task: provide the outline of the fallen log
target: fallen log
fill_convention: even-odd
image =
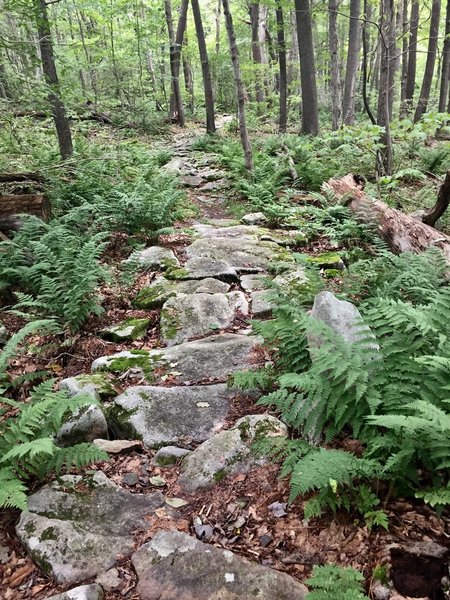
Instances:
[[[440,248],[450,266],[450,237],[438,231],[432,227],[414,218],[388,206],[383,202],[369,197],[364,191],[364,179],[356,175],[349,174],[339,179],[331,179],[323,185],[324,190],[330,191],[353,212],[357,215],[358,219],[375,227],[380,235],[395,253],[409,252],[418,253],[422,252],[433,246]]]
[[[35,216],[45,221],[49,220],[51,213],[51,204],[48,198],[42,194],[15,194],[13,195],[0,195],[0,230],[6,232],[19,229],[21,225],[20,215],[26,214]]]

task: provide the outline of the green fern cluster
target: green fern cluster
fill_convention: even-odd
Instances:
[[[360,306],[364,320],[360,325],[358,339],[349,344],[321,322],[316,322],[290,300],[279,295],[273,321],[257,324],[257,329],[274,351],[275,365],[271,372],[269,392],[258,402],[276,408],[285,423],[304,437],[275,448],[278,457],[283,459],[282,475],[289,475],[291,482],[291,501],[300,495],[313,492],[318,494],[306,508],[309,517],[319,514],[323,507],[352,509],[362,513],[368,524],[387,525],[386,516],[377,507],[377,502],[364,502],[360,490],[374,479],[389,481],[397,491],[421,497],[439,509],[450,500],[448,489],[450,461],[450,327],[447,316],[450,310],[450,287],[445,285],[445,266],[439,251],[433,250],[423,255],[383,256],[373,261],[378,284],[373,283],[371,297]],[[317,447],[321,441],[329,442],[342,435],[359,439],[364,450],[361,457],[342,450]]]
[[[324,566],[315,566],[311,577],[304,582],[313,590],[307,596],[308,600],[347,600],[368,600],[368,596],[365,595],[363,586],[364,578],[362,574],[352,568],[346,567],[340,567],[336,565],[328,565]]]
[[[28,335],[42,329],[51,329],[55,325],[50,321],[37,321],[27,325],[19,332],[11,337],[0,355],[0,507],[12,507],[25,509],[28,483],[36,479],[42,479],[51,472],[60,473],[62,469],[80,468],[99,460],[107,460],[107,454],[90,444],[85,443],[63,448],[55,445],[55,436],[65,419],[81,408],[95,403],[91,395],[81,394],[72,397],[65,391],[54,391],[54,380],[48,380],[34,388],[27,402],[18,402],[4,396],[8,386],[7,370],[8,362],[16,353],[18,347]]]
[[[99,261],[105,247],[104,234],[98,233],[87,237],[81,236],[65,225],[61,224],[46,224],[38,219],[31,217],[26,220],[23,228],[14,238],[12,242],[3,242],[1,252],[4,259],[0,267],[0,288],[9,288],[15,291],[18,302],[15,307],[16,311],[26,311],[33,315],[52,317],[72,331],[77,331],[91,313],[98,314],[102,311],[97,291],[99,284],[107,278],[107,272]]]

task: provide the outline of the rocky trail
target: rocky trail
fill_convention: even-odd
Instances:
[[[102,334],[122,350],[95,358],[89,371],[65,379],[59,384],[71,394],[88,393],[101,405],[93,405],[64,425],[59,434],[60,443],[92,441],[110,454],[110,460],[80,475],[68,475],[39,489],[29,498],[28,511],[21,514],[15,531],[23,547],[0,546],[0,559],[5,568],[3,599],[8,600],[31,598],[61,600],[164,600],[253,599],[302,600],[308,591],[302,583],[316,563],[336,562],[362,568],[382,562],[388,552],[387,533],[376,534],[345,519],[313,525],[303,520],[301,506],[287,507],[288,485],[277,477],[278,467],[250,450],[254,442],[263,437],[288,435],[287,426],[255,404],[256,393],[246,395],[226,385],[232,373],[264,365],[270,358],[253,332],[250,319],[270,317],[271,307],[267,292],[271,261],[285,264],[286,270],[275,278],[278,285],[291,288],[308,282],[305,271],[295,263],[288,248],[298,232],[274,232],[264,228],[261,215],[248,215],[239,223],[229,218],[226,209],[227,180],[215,164],[215,156],[199,156],[192,150],[193,134],[183,135],[173,145],[174,158],[164,168],[178,173],[199,213],[188,236],[168,236],[168,243],[146,248],[137,256],[141,268],[153,275],[131,302],[140,315],[109,326]],[[355,318],[355,308],[327,294],[324,311],[341,310],[339,322]],[[135,343],[144,339],[154,311],[159,311],[159,341],[149,347]],[[407,503],[396,509],[398,530],[412,507]],[[431,513],[422,517],[429,526],[440,527]]]

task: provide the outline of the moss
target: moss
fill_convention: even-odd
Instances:
[[[25,529],[26,533],[31,536],[36,530],[36,527],[34,523],[30,522],[26,524]]]
[[[90,384],[94,385],[98,394],[102,397],[107,397],[115,395],[117,392],[115,388],[114,383],[109,376],[103,373],[95,373],[88,375],[82,375],[76,376],[76,380],[80,382],[81,386]]]
[[[132,368],[137,368],[141,369],[145,376],[148,382],[152,382],[154,379],[154,372],[155,368],[161,361],[163,355],[155,355],[151,356],[147,351],[133,350],[129,352],[132,356],[112,358],[103,368],[107,371],[118,373],[123,373]]]
[[[42,532],[40,539],[42,541],[50,540],[54,540],[58,539],[58,537],[54,527],[49,527]]]
[[[173,339],[181,328],[181,324],[179,314],[173,306],[169,308],[163,308],[161,311],[161,333],[164,338],[169,340]]]
[[[49,561],[45,558],[41,552],[37,550],[33,550],[29,549],[30,556],[35,563],[41,568],[43,572],[49,575],[52,573],[52,567]]]
[[[182,268],[172,268],[174,269],[169,269],[165,274],[166,277],[171,280],[179,280],[188,279],[190,274],[189,273],[186,269]]]
[[[115,404],[107,409],[107,419],[110,430],[114,437],[120,439],[142,439],[131,424],[130,421],[130,417],[138,410],[126,410]]]
[[[104,337],[113,341],[118,342],[122,341],[126,339],[133,340],[138,340],[145,337],[151,319],[143,318],[129,318],[117,325],[104,330],[102,333]]]
[[[239,424],[238,428],[240,432],[240,436],[243,441],[247,441],[250,437],[250,426],[249,422],[246,420]]]
[[[324,253],[316,256],[307,256],[307,262],[318,266],[325,269],[329,268],[331,269],[335,269],[343,267],[343,262],[340,255],[332,252]]]
[[[142,309],[153,309],[162,307],[167,300],[175,294],[175,291],[170,289],[167,285],[159,284],[151,287],[142,289],[132,301],[133,306]]]
[[[161,261],[161,269],[164,270],[175,269],[179,267],[179,262],[175,259],[166,258]]]
[[[213,478],[216,483],[220,482],[222,480],[226,477],[226,473],[227,474],[225,469],[220,469],[214,474]]]

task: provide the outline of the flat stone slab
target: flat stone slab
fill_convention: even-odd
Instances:
[[[19,522],[16,528],[17,534],[35,563],[59,583],[68,584],[81,582],[109,569],[121,558],[131,555],[134,549],[134,532],[138,529],[144,529],[149,525],[143,518],[164,505],[164,497],[160,492],[149,495],[133,494],[117,487],[101,472],[97,472],[91,480],[84,480],[81,488],[77,490],[76,485],[82,483],[81,476],[67,476],[63,478],[65,488],[55,482],[42,488],[28,498],[28,511],[22,512]]]
[[[181,180],[184,186],[196,188],[205,183],[205,179],[202,177],[198,175],[185,175],[183,176],[182,176]]]
[[[183,460],[183,473],[177,482],[187,491],[193,492],[199,489],[210,487],[230,474],[247,472],[256,466],[267,463],[267,457],[259,456],[252,452],[251,448],[254,442],[267,437],[282,436],[287,437],[287,427],[280,421],[271,415],[252,415],[240,418],[231,429],[220,432],[199,446]]]
[[[184,533],[176,531],[159,531],[152,540],[141,547],[132,557],[133,564],[139,577],[139,583],[137,587],[141,600],[249,600],[254,598],[260,600],[303,600],[308,592],[306,587],[287,574],[279,572],[250,561],[229,551],[206,544]]]
[[[103,590],[101,586],[97,584],[91,584],[89,585],[85,585],[74,588],[63,593],[47,597],[47,600],[104,600],[104,595]]]
[[[263,212],[256,212],[254,213],[249,213],[245,215],[241,218],[241,222],[246,225],[263,225],[267,224],[267,219]]]
[[[142,267],[153,270],[159,270],[163,271],[172,268],[179,267],[180,263],[171,249],[158,246],[152,246],[145,249],[133,257]]]
[[[205,278],[217,278],[225,281],[236,282],[238,281],[239,277],[236,269],[229,264],[226,260],[222,260],[212,257],[199,257],[189,259],[177,277],[180,279],[196,279],[201,280]]]
[[[175,464],[182,459],[192,451],[186,449],[175,446],[166,446],[159,449],[152,460],[153,463],[159,466],[165,467],[166,466],[170,466]]]
[[[169,374],[174,378],[175,382],[193,382],[206,379],[212,379],[225,380],[231,373],[257,365],[256,348],[262,341],[260,337],[234,334],[213,335],[203,339],[188,342],[167,348],[148,351],[123,352],[108,356],[101,357],[95,360],[92,366],[93,371],[107,371],[115,373],[124,373],[130,369],[138,369],[150,383],[156,381],[162,376]]]
[[[216,279],[208,277],[200,280],[170,281],[163,276],[159,276],[150,286],[141,290],[133,301],[133,305],[139,308],[147,309],[160,308],[170,298],[180,294],[206,293],[211,294],[228,292],[230,286],[226,283]]]
[[[161,311],[161,319],[160,323],[161,339],[169,346],[181,343],[193,338],[210,334],[212,332],[228,328],[233,322],[238,311],[244,315],[248,315],[248,303],[243,292],[230,292],[225,294],[221,293],[211,294],[206,293],[180,294],[166,302]]]
[[[125,454],[130,452],[142,450],[142,442],[139,440],[109,440],[101,438],[93,439],[93,443],[102,450],[110,454]]]
[[[210,224],[196,223],[193,227],[203,238],[214,239],[222,238],[231,239],[257,239],[260,234],[264,233],[264,230],[256,226],[249,226],[238,224],[236,224],[236,220],[228,219],[215,220],[215,225]]]
[[[186,441],[203,442],[222,429],[229,412],[230,391],[224,383],[220,385],[167,387],[141,386],[131,387],[115,399],[110,411],[110,427],[117,437],[132,437],[141,439],[146,447],[153,448],[175,444],[181,444]]]

